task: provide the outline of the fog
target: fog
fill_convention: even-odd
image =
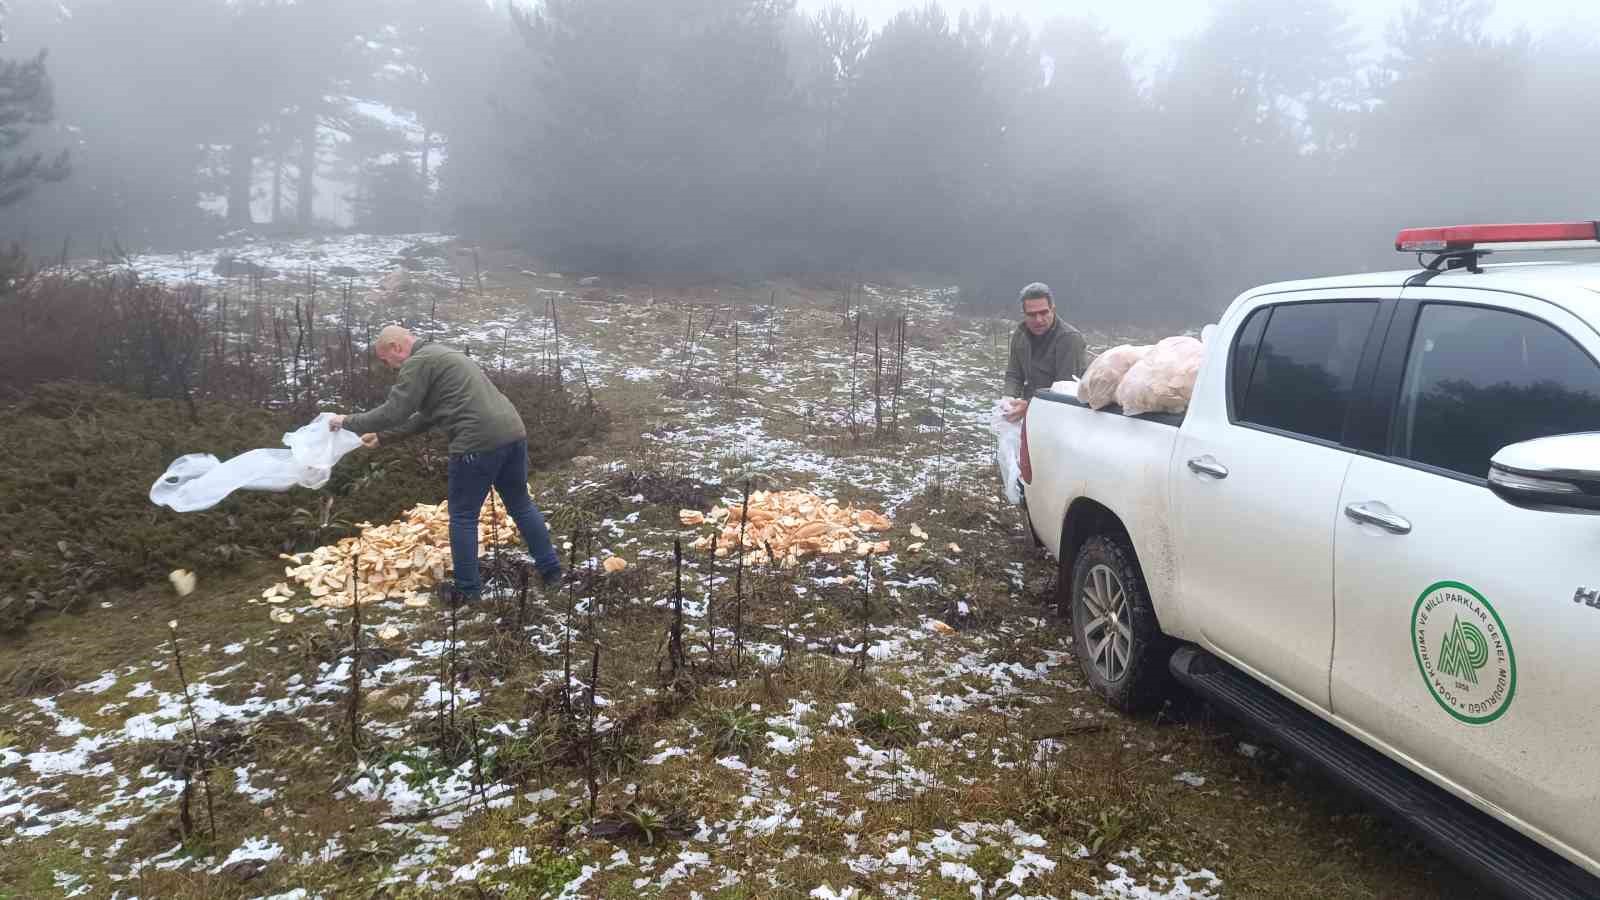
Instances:
[[[958,284],[967,303],[1010,311],[1022,284],[1047,280],[1076,322],[1174,324],[1207,321],[1237,292],[1264,280],[1411,264],[1391,250],[1398,227],[1459,222],[1593,217],[1600,204],[1592,169],[1600,124],[1600,46],[1574,7],[1551,2],[1501,10],[1474,0],[1380,2],[1056,3],[1026,0],[977,12],[867,0],[858,8],[776,0],[550,0],[537,4],[455,0],[0,0],[0,236],[43,256],[210,247],[231,230],[289,234],[348,228],[382,232],[451,231],[468,239],[524,249],[561,271],[651,277],[904,276]]]
[[[1181,39],[1200,30],[1215,13],[1216,4],[1186,0],[1128,0],[1112,3],[1101,0],[991,0],[990,7],[1000,14],[1020,16],[1034,30],[1054,18],[1092,19],[1124,39],[1136,57],[1135,66],[1157,66]],[[1522,0],[1516,3],[1499,3],[1483,17],[1487,30],[1503,34],[1524,28],[1537,35],[1557,30],[1600,29],[1600,12],[1581,0]],[[1387,31],[1405,4],[1399,0],[1344,0],[1337,7],[1345,12],[1366,52],[1377,53],[1383,50]],[[858,0],[850,6],[878,27],[902,8],[911,5],[904,0]],[[799,9],[809,13],[827,7],[830,0],[800,0]]]

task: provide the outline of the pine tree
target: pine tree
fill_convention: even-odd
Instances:
[[[378,233],[414,233],[422,230],[425,196],[418,172],[404,156],[391,155],[391,157],[368,161],[362,168],[357,189],[351,198],[357,228]]]
[[[64,179],[68,172],[68,158],[66,150],[47,159],[41,152],[28,153],[19,151],[34,126],[49,122],[53,115],[53,94],[45,63],[45,53],[41,52],[31,60],[0,60],[0,208],[19,201],[40,184]]]

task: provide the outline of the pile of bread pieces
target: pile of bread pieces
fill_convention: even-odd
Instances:
[[[284,572],[290,580],[270,587],[261,596],[270,603],[288,601],[294,593],[291,583],[304,587],[316,607],[348,608],[358,596],[363,603],[387,598],[400,599],[413,606],[427,606],[427,591],[445,578],[450,565],[449,515],[446,503],[415,505],[398,520],[384,525],[360,524],[361,534],[302,553],[281,555],[289,563]],[[481,547],[521,540],[516,528],[499,503],[485,504],[479,519],[479,539]]]
[[[680,510],[680,523],[689,527],[712,525],[717,531],[703,535],[688,546],[695,550],[711,550],[719,559],[741,551],[747,565],[760,565],[775,561],[787,569],[809,555],[882,555],[891,551],[890,541],[877,539],[877,534],[892,530],[890,519],[870,509],[858,509],[803,491],[756,491],[749,495],[747,520],[743,503],[717,506],[706,512],[690,509]],[[904,548],[909,552],[921,551],[929,536],[916,524],[911,525],[910,534],[919,541]]]

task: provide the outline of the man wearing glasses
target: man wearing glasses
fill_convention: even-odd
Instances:
[[[1005,396],[1017,399],[1006,416],[1009,421],[1018,422],[1025,416],[1029,400],[1037,390],[1048,388],[1057,381],[1076,379],[1083,374],[1088,363],[1086,343],[1081,333],[1057,318],[1052,292],[1044,283],[1033,283],[1023,289],[1020,296],[1024,320],[1011,336],[1009,360],[1005,380]]]

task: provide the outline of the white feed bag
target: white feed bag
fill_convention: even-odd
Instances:
[[[360,437],[348,430],[330,431],[327,421],[333,414],[324,413],[317,416],[311,423],[283,436],[283,442],[289,449],[256,449],[237,455],[224,462],[210,454],[187,454],[176,459],[150,489],[150,499],[155,504],[169,507],[178,512],[190,512],[212,508],[236,490],[286,491],[296,486],[317,489],[327,483],[334,465],[346,454],[360,445]]]

